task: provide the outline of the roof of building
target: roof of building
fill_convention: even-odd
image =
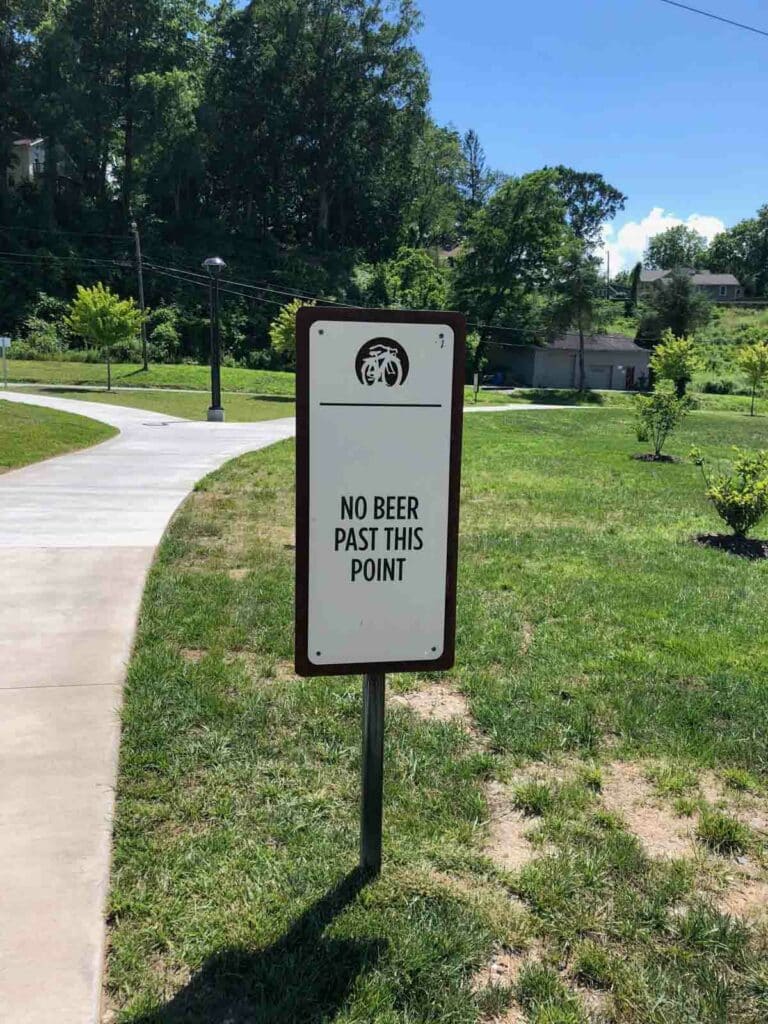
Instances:
[[[621,352],[632,351],[647,351],[636,344],[632,338],[619,334],[603,334],[585,336],[585,351]],[[570,332],[555,339],[543,347],[549,350],[564,350],[571,351],[579,349],[579,334]]]
[[[14,140],[12,144],[16,146],[31,146],[38,145],[44,142],[44,138],[25,138]]]
[[[695,285],[706,286],[716,286],[727,285],[740,287],[740,283],[734,275],[726,273],[713,273],[709,271],[684,268],[691,277]],[[642,269],[640,279],[642,283],[651,283],[665,278],[672,272],[668,270],[652,270]]]

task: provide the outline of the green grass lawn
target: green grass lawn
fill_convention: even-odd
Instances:
[[[156,390],[128,391],[85,391],[58,387],[54,389],[24,389],[25,393],[54,394],[58,396],[85,402],[93,402],[132,407],[159,412],[191,420],[205,420],[211,397],[205,393],[193,393]],[[255,396],[234,392],[223,394],[222,398],[227,422],[252,422],[294,416],[296,406],[290,397],[272,396]]]
[[[146,373],[139,364],[117,364],[112,365],[112,382],[114,386],[189,389],[207,391],[210,387],[210,369],[205,365],[151,365]],[[69,361],[38,361],[9,359],[8,364],[8,381],[47,384],[106,386],[106,365]],[[293,373],[222,367],[222,388],[227,391],[246,392],[264,395],[293,396],[295,377]]]
[[[33,462],[99,443],[117,434],[114,428],[91,419],[50,409],[7,402],[0,399],[0,474]]]
[[[384,874],[364,888],[348,875],[357,859],[361,683],[358,678],[297,679],[292,673],[293,447],[291,441],[234,461],[203,481],[175,517],[149,577],[125,698],[111,899],[108,1003],[121,1023],[412,1024],[528,1021],[537,1024],[763,1024],[768,1017],[768,932],[737,903],[741,887],[767,885],[768,674],[768,562],[750,562],[692,544],[692,534],[719,529],[694,465],[637,463],[629,409],[565,412],[469,417],[465,425],[457,668],[443,677],[392,676],[387,724]],[[711,455],[726,455],[731,445],[768,446],[768,422],[730,413],[693,413],[669,451],[682,455],[694,442]],[[449,721],[410,710],[435,693],[449,693],[463,715]],[[679,832],[691,832],[665,860],[654,853]]]

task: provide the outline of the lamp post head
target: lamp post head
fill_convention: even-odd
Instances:
[[[219,275],[226,267],[224,260],[219,257],[209,257],[203,261],[202,266],[210,276],[215,277]]]

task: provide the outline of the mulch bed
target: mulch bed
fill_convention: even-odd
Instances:
[[[722,550],[734,555],[752,560],[760,560],[768,558],[768,540],[739,537],[733,535],[717,534],[700,534],[695,537],[695,542],[702,546],[711,547]]]
[[[673,456],[663,454],[657,455],[653,453],[640,453],[631,456],[632,459],[644,462],[671,463],[676,463],[683,460]]]

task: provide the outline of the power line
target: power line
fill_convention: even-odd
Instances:
[[[274,294],[285,295],[321,303],[339,306],[343,306],[347,304],[321,295],[312,295],[294,290],[289,291],[281,290],[265,284],[256,284],[225,278],[220,286],[223,291],[226,285],[261,292],[266,291]],[[537,328],[541,329],[545,326],[542,320],[530,321],[521,316],[519,321],[525,325],[516,327],[508,325],[488,325],[475,322],[468,322],[468,326],[484,330],[518,333],[527,333]],[[186,275],[190,278],[207,284],[208,279],[205,275],[185,268],[171,267],[145,262],[145,266],[171,276],[178,274]],[[270,301],[277,306],[285,303],[264,299],[261,301]],[[357,306],[356,308],[366,309],[375,307]],[[176,278],[180,280],[187,278]]]
[[[688,5],[674,0],[660,0],[660,2],[709,18],[713,20],[757,34],[768,37],[768,30],[764,30],[703,10]]]

